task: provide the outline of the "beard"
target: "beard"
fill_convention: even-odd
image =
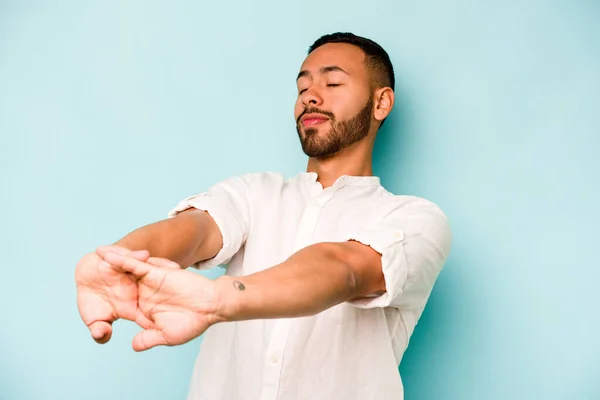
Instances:
[[[307,108],[298,118],[296,128],[304,152],[308,157],[321,158],[330,156],[365,138],[369,132],[372,114],[373,99],[369,98],[366,105],[353,117],[348,120],[336,122],[334,114],[314,108]],[[319,134],[318,129],[312,128],[305,129],[303,138],[300,119],[303,115],[309,113],[315,113],[324,115],[329,117],[331,127],[328,132],[323,132]]]

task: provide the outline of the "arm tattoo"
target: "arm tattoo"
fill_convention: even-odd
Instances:
[[[233,285],[237,290],[241,291],[245,290],[245,286],[242,282],[238,281],[233,281]]]

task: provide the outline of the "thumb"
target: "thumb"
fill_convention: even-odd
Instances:
[[[159,345],[166,345],[168,344],[164,336],[163,332],[155,329],[148,329],[138,333],[134,338],[132,344],[133,349],[137,352],[144,351],[152,348]]]
[[[112,327],[110,323],[106,321],[96,321],[91,323],[88,327],[90,331],[92,337],[97,343],[102,344],[107,343],[110,339],[112,335]]]

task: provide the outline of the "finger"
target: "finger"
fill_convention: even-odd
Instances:
[[[180,265],[173,261],[163,258],[155,257],[151,257],[146,261],[150,264],[154,266],[164,268],[181,269]]]
[[[146,250],[139,250],[133,251],[129,249],[120,246],[112,245],[110,246],[100,246],[96,249],[96,253],[103,257],[109,253],[114,253],[133,257],[140,260],[145,261],[149,256],[149,252]]]
[[[135,351],[144,351],[152,348],[159,345],[166,345],[168,344],[162,332],[158,330],[154,329],[149,329],[141,332],[136,335],[133,340],[132,346]]]
[[[112,328],[111,324],[105,321],[95,321],[88,326],[92,337],[98,344],[103,344],[109,341],[112,335]]]
[[[134,320],[135,323],[144,329],[151,329],[154,327],[154,323],[139,310],[138,309],[136,316]]]
[[[142,278],[152,270],[153,266],[149,264],[130,257],[119,254],[113,253],[108,253],[104,256],[104,260],[116,267],[117,267],[126,272],[129,272],[138,278]]]
[[[110,245],[108,246],[100,246],[96,248],[96,253],[103,257],[105,254],[110,253],[124,254],[131,253],[131,250],[128,249],[121,246],[114,245]]]
[[[145,250],[135,250],[137,251],[133,251],[128,255],[130,256],[141,261],[147,261],[149,257],[150,254],[149,251]]]

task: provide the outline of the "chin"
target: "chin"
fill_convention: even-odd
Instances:
[[[319,134],[323,132],[323,128],[322,130],[321,127],[312,127],[308,128],[303,128],[302,131],[304,137],[313,136]]]

